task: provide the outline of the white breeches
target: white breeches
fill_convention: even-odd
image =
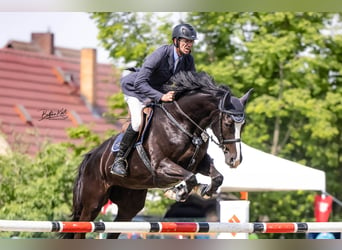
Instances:
[[[142,109],[146,106],[135,97],[124,95],[124,98],[129,107],[131,118],[131,125],[133,130],[137,132],[138,132],[141,123],[142,117]]]

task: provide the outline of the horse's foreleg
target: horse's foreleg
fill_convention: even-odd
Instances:
[[[204,197],[204,196],[208,196],[210,197],[214,194],[215,194],[218,188],[222,185],[223,181],[223,176],[215,167],[212,158],[207,154],[200,163],[197,169],[198,169],[198,173],[202,174],[211,178],[211,182],[209,185],[203,184],[205,185],[201,185],[200,191],[200,195]]]
[[[176,193],[176,201],[185,201],[189,196],[193,188],[198,185],[197,179],[195,175],[193,174],[188,177],[188,178],[184,180],[185,184],[186,185],[180,185],[180,187],[181,188],[175,187],[179,189],[178,190]]]
[[[174,200],[179,201],[185,201],[188,197],[193,188],[198,184],[195,174],[189,171],[178,165],[169,159],[167,158],[160,163],[161,169],[160,173],[158,173],[158,178],[162,178],[164,182],[171,183],[176,183],[182,181],[182,183],[174,187],[168,191],[172,193],[171,195],[165,194]]]

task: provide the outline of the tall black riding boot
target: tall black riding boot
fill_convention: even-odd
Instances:
[[[118,151],[115,159],[110,171],[112,175],[113,174],[118,175],[123,177],[127,175],[127,163],[126,159],[130,152],[133,147],[137,137],[138,133],[132,129],[131,124],[130,124],[127,129],[124,135],[120,144],[119,151]]]

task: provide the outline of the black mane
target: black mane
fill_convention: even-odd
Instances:
[[[230,92],[229,88],[226,86],[216,84],[213,78],[204,72],[182,71],[171,77],[169,81],[163,86],[165,92],[172,91],[176,91],[178,94],[186,92],[199,92],[199,91],[208,93],[215,96],[221,96],[228,91]]]

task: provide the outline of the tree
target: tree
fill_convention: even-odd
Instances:
[[[202,68],[221,80],[228,79],[228,83],[234,92],[240,93],[242,89],[254,88],[254,93],[247,108],[248,123],[243,135],[244,139],[248,144],[288,159],[326,171],[328,183],[327,189],[335,196],[339,196],[342,190],[338,187],[341,177],[341,149],[339,145],[341,140],[341,107],[341,92],[337,77],[330,76],[340,76],[341,62],[337,57],[341,50],[341,35],[328,36],[321,31],[332,21],[332,14],[324,13],[229,13],[225,14],[205,13],[191,13],[191,20],[205,36],[204,41],[206,47],[210,48],[210,56],[199,56],[207,60],[207,64]],[[252,194],[250,199],[261,200],[253,204],[261,207],[260,211],[268,211],[267,200],[283,200],[281,194]],[[312,202],[312,194],[306,198],[293,194],[291,199],[296,203],[298,208],[309,201]],[[305,211],[299,217],[295,215],[298,211],[286,213],[288,219],[309,218],[313,216],[311,207],[311,212]],[[275,205],[269,213],[277,216],[273,219],[283,218]],[[339,207],[334,208],[340,212]],[[265,203],[264,207],[261,201]]]
[[[5,155],[0,156],[0,190],[0,219],[17,220],[68,221],[70,217],[72,205],[72,191],[78,165],[82,162],[82,155],[100,143],[102,139],[85,126],[79,126],[81,127],[68,129],[69,137],[75,139],[79,139],[79,143],[46,143],[34,158],[20,153],[13,152],[13,154]],[[35,238],[56,238],[57,234],[38,232],[33,233],[27,232],[0,232],[0,237],[5,238],[12,237]]]
[[[99,30],[98,39],[100,40],[103,47],[110,52],[110,56],[119,63],[122,62],[123,64],[130,63],[134,66],[141,66],[142,63],[145,57],[153,51],[159,45],[171,42],[170,34],[168,34],[170,23],[168,20],[170,14],[164,16],[151,13],[123,12],[101,12],[99,13],[92,13],[91,17],[95,22]]]
[[[0,177],[2,181],[0,182],[1,196],[0,203],[1,219],[16,220],[43,220],[47,221],[68,219],[67,215],[70,214],[70,210],[72,198],[72,187],[74,175],[74,170],[80,160],[79,157],[72,157],[65,146],[57,144],[46,144],[44,148],[34,160],[28,156],[15,153],[11,155],[0,157]],[[23,232],[1,232],[0,237],[49,238],[53,238],[55,235],[39,232],[35,233]]]

